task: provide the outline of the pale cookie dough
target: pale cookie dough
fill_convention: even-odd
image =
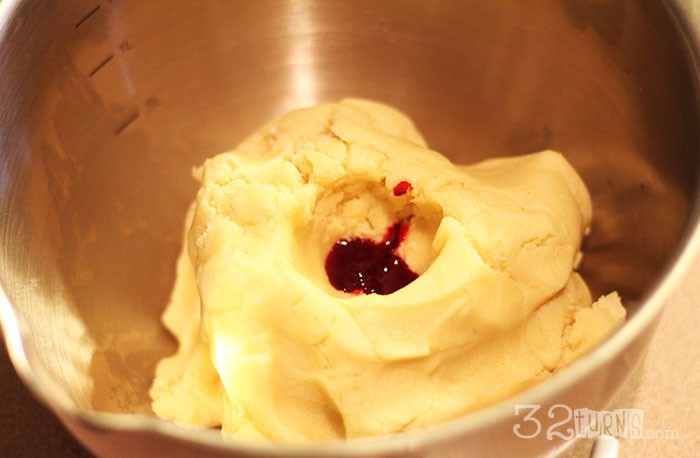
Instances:
[[[349,99],[289,113],[259,130],[234,151],[211,158],[195,173],[202,184],[187,219],[186,243],[177,265],[177,280],[162,322],[178,338],[179,351],[159,364],[151,392],[155,414],[185,424],[221,427],[226,436],[277,441],[319,441],[396,432],[444,421],[511,395],[567,365],[623,323],[625,312],[615,292],[593,303],[586,285],[575,271],[582,238],[591,220],[591,200],[581,179],[561,155],[552,151],[458,167],[428,148],[408,117],[387,106],[363,100]],[[409,230],[398,251],[419,278],[389,295],[343,293],[330,286],[323,263],[336,240],[355,237],[378,239],[397,221],[408,221]],[[391,190],[405,180],[412,188],[398,197]]]

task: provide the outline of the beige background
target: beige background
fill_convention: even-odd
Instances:
[[[700,456],[700,374],[698,370],[700,358],[700,262],[700,257],[681,286],[669,300],[655,336],[644,361],[630,377],[629,381],[609,407],[644,409],[644,431],[678,430],[678,439],[656,439],[622,440],[620,457],[649,458],[688,458]],[[0,354],[0,387],[2,394],[2,413],[0,417],[0,456],[21,458],[30,457],[49,457],[86,458],[91,457],[62,427],[58,421],[32,398],[18,380],[9,362],[3,345]],[[591,445],[590,441],[576,444],[565,458],[587,457]]]

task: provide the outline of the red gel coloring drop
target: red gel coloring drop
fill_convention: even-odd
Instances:
[[[393,192],[394,196],[400,196],[405,194],[409,192],[413,189],[413,187],[410,182],[406,181],[401,181],[393,188]]]
[[[408,228],[407,223],[401,222],[395,224],[388,229],[383,240],[379,242],[361,238],[343,239],[337,241],[326,258],[325,267],[330,282],[337,290],[357,294],[370,294],[374,293],[382,295],[389,294],[407,285],[418,277],[396,252],[399,245],[405,239]]]

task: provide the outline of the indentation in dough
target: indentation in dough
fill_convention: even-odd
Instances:
[[[426,270],[435,254],[431,252],[434,237],[442,217],[440,209],[429,203],[415,203],[410,195],[394,196],[392,190],[382,182],[350,181],[320,193],[313,210],[309,223],[296,231],[296,251],[293,256],[296,269],[322,289],[332,295],[345,295],[331,286],[324,269],[326,257],[335,242],[341,239],[360,238],[380,241],[389,227],[400,221],[408,221],[408,231],[398,250],[399,254],[414,272],[420,274]]]

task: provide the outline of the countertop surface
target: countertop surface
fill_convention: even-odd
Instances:
[[[682,284],[669,299],[656,333],[645,358],[610,405],[609,409],[631,408],[643,410],[643,427],[645,432],[657,437],[641,439],[621,439],[620,457],[659,458],[667,457],[682,458],[698,457],[700,452],[700,411],[698,405],[700,394],[700,374],[698,370],[700,358],[700,314],[697,309],[700,302],[700,259],[697,259]],[[0,416],[0,457],[64,457],[68,458],[93,457],[62,426],[53,414],[32,397],[18,379],[8,359],[4,345],[0,345],[0,382],[3,412]],[[578,441],[567,454],[567,458],[588,457],[591,441]]]

